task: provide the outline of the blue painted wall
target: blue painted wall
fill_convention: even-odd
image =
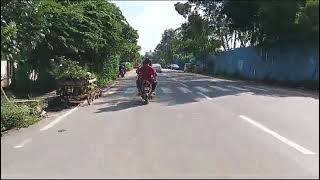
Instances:
[[[230,74],[238,72],[243,76],[249,79],[263,79],[267,77],[277,80],[293,81],[310,80],[319,80],[319,54],[318,47],[312,48],[294,46],[286,47],[276,46],[278,47],[273,47],[267,50],[260,48],[254,47],[240,48],[225,52],[222,53],[216,56],[211,56],[208,60],[214,62],[214,67],[209,70],[212,73],[225,72]]]

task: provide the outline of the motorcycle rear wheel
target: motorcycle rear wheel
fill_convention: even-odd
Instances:
[[[143,96],[144,103],[147,104],[149,103],[149,99],[147,95],[145,93]]]

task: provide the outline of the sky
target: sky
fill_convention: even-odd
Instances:
[[[184,18],[175,11],[174,4],[180,1],[145,1],[111,1],[118,6],[129,23],[134,29],[138,30],[139,38],[138,43],[141,47],[140,55],[151,50],[153,51],[156,46],[161,40],[162,34],[165,29],[172,28],[174,29],[179,27],[185,20]]]

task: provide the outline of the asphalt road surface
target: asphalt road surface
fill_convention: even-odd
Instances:
[[[62,111],[28,128],[10,132],[1,139],[1,178],[247,178],[319,178],[319,101],[318,94],[246,82],[225,80],[205,76],[174,71],[165,71],[159,75],[156,96],[148,105],[144,105],[135,88],[135,76],[132,72],[105,92],[103,96],[89,106],[85,103],[75,108]]]

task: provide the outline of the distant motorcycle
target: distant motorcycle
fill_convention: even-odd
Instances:
[[[125,69],[121,69],[119,75],[119,76],[123,78],[125,74]]]

